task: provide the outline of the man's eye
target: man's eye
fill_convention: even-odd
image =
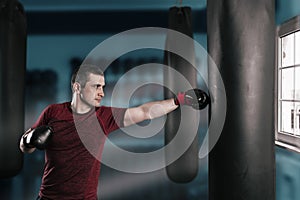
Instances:
[[[101,88],[101,86],[102,85],[98,84],[94,86],[96,90],[97,89]]]

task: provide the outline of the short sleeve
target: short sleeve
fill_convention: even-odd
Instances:
[[[47,125],[49,123],[49,119],[51,118],[49,118],[51,107],[52,106],[49,106],[45,108],[40,115],[37,120],[32,127],[32,128],[36,128],[40,126]]]
[[[125,108],[106,107],[102,106],[99,110],[98,115],[98,119],[100,122],[104,131],[107,135],[117,129],[124,127],[124,116],[127,109]]]

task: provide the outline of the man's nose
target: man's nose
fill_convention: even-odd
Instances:
[[[97,92],[97,95],[103,97],[105,96],[103,89],[99,89]]]

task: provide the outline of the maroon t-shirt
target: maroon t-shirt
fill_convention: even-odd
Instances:
[[[37,121],[32,128],[35,128],[42,125],[50,125],[53,129],[54,133],[45,151],[45,160],[44,171],[39,196],[46,199],[57,200],[97,200],[97,195],[98,178],[100,173],[100,161],[104,143],[107,135],[118,128],[123,126],[124,115],[126,108],[115,108],[102,106],[94,109],[85,114],[78,114],[72,113],[70,106],[70,102],[60,104],[53,104],[47,107],[42,113]]]

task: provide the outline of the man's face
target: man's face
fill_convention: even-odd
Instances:
[[[89,74],[88,79],[88,80],[86,83],[84,88],[81,88],[80,98],[82,102],[88,106],[94,107],[99,107],[102,99],[104,96],[104,91],[105,81],[104,76],[100,75],[93,74]]]

